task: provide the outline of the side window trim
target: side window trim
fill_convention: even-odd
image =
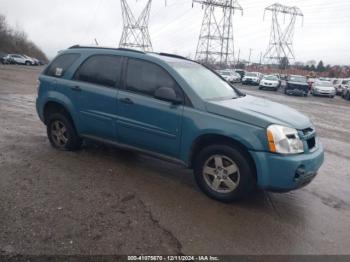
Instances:
[[[75,71],[70,80],[76,82],[89,84],[97,86],[104,88],[115,89],[122,89],[123,70],[125,57],[120,55],[110,54],[93,54],[88,56],[80,63],[80,64]],[[119,57],[121,60],[121,66],[120,77],[118,83],[117,80],[114,86],[108,86],[100,84],[87,82],[85,81],[81,81],[76,79],[76,76],[81,67],[91,58],[96,56],[112,56]]]
[[[155,63],[154,62],[139,58],[129,57],[125,57],[125,59],[123,67],[122,83],[121,88],[123,91],[128,92],[155,99],[155,100],[159,101],[160,100],[151,95],[145,94],[147,93],[138,92],[127,89],[127,76],[128,72],[129,60],[134,59],[132,60],[137,60],[148,63],[152,64],[158,67],[162,70],[173,80],[181,94],[183,100],[182,105],[190,107],[194,107],[191,101],[185,93],[182,88],[173,76],[165,69],[161,66]]]

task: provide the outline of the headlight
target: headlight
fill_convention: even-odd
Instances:
[[[274,153],[287,154],[296,154],[304,152],[304,147],[303,143],[299,137],[297,130],[293,128],[276,125],[270,125],[267,129],[267,135],[269,147],[270,151]]]

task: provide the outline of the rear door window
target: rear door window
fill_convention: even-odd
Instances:
[[[59,78],[64,76],[68,69],[80,56],[79,54],[63,54],[59,56],[49,65],[45,72],[45,75],[56,77],[58,77]]]
[[[99,85],[109,87],[118,87],[120,82],[122,65],[122,57],[118,56],[106,55],[94,55],[86,60],[82,65],[77,71],[74,78],[75,80]]]

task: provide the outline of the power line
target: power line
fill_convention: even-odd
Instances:
[[[200,3],[204,9],[204,15],[196,52],[196,60],[209,64],[219,63],[221,65],[227,65],[234,64],[234,49],[233,26],[232,18],[236,9],[243,13],[243,9],[236,0],[193,0],[193,3]],[[221,12],[219,16],[217,10]]]
[[[272,13],[272,19],[269,46],[263,58],[269,61],[280,63],[284,59],[293,60],[295,59],[293,47],[293,43],[294,29],[297,16],[304,17],[302,11],[297,7],[290,7],[276,3],[272,5],[265,8],[264,14],[268,11]],[[284,20],[288,19],[287,26],[282,28],[280,19],[282,18],[278,15],[283,15]]]
[[[125,48],[130,48],[139,49],[145,51],[151,51],[153,50],[148,28],[148,24],[150,15],[152,0],[147,0],[147,4],[140,15],[137,20],[135,18],[126,0],[121,0],[122,13],[123,17],[123,22],[124,24],[123,29],[122,36],[120,40],[119,46]]]

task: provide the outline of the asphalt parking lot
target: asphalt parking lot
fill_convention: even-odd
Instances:
[[[35,110],[36,79],[42,67],[0,66],[0,254],[52,255],[57,254],[73,255],[132,254],[350,254],[350,102],[340,98],[302,97],[286,96],[280,92],[260,91],[256,86],[239,87],[249,94],[262,97],[288,105],[302,112],[311,118],[325,147],[325,162],[314,182],[300,190],[284,194],[270,193],[258,191],[248,199],[238,203],[224,204],[209,199],[197,189],[190,171],[182,167],[145,156],[88,142],[81,151],[72,153],[55,151],[50,145],[46,137],[45,126],[38,120]]]

